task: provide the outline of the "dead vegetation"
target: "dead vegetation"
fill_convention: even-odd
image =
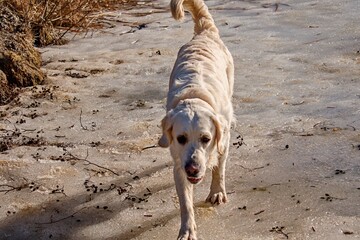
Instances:
[[[1,77],[0,103],[6,103],[11,100],[16,91],[14,91],[16,87],[25,87],[43,83],[45,80],[45,75],[40,71],[41,61],[39,52],[35,50],[32,43],[33,39],[31,32],[27,27],[24,19],[2,2],[0,5],[0,72]]]
[[[34,37],[34,44],[37,46],[45,46],[51,44],[56,44],[63,43],[65,33],[69,31],[86,31],[90,28],[102,27],[99,21],[101,19],[103,11],[132,7],[137,4],[137,0],[57,0],[53,1],[47,0],[3,0],[2,5],[11,9],[24,19],[26,26],[30,28]]]
[[[92,29],[102,27],[101,19],[105,11],[130,8],[136,6],[138,2],[137,0],[33,0],[0,0],[0,89],[0,105],[10,102],[18,92],[18,88],[42,84],[46,83],[46,77],[40,69],[41,65],[41,58],[39,53],[33,46],[40,47],[52,44],[62,44],[66,42],[65,35],[69,32],[83,32]]]

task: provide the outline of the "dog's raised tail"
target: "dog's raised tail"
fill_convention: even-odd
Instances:
[[[171,0],[170,6],[173,18],[180,21],[184,18],[185,13],[184,12],[185,9],[191,13],[193,20],[195,24],[194,29],[195,33],[198,34],[205,30],[208,30],[213,32],[218,33],[218,30],[210,13],[209,12],[207,7],[203,0]]]

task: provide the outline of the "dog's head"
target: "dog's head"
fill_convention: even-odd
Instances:
[[[175,161],[180,161],[179,164],[185,172],[189,181],[194,184],[200,182],[205,175],[206,167],[216,163],[218,155],[224,153],[223,136],[223,126],[226,126],[222,121],[214,112],[209,105],[199,100],[190,99],[190,100],[182,101],[173,109],[169,111],[162,121],[163,134],[159,141],[159,145],[162,147],[169,147],[170,145],[171,154]]]

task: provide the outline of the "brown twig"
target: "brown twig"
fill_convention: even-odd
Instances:
[[[254,214],[254,215],[258,215],[264,212],[265,212],[265,210],[261,210],[255,213]]]
[[[6,184],[2,184],[1,186],[0,184],[0,188],[3,188],[4,187],[9,189],[0,189],[0,192],[5,192],[6,195],[9,192],[17,190],[18,191],[27,186],[23,185],[17,187],[10,185]]]
[[[273,227],[270,231],[269,229],[270,232],[274,232],[278,234],[280,234],[286,237],[287,240],[289,237],[288,233],[285,233],[283,230],[286,228],[282,226],[282,227],[275,226],[277,227]]]
[[[253,168],[249,168],[245,167],[244,166],[239,164],[238,166],[240,166],[242,168],[251,172],[257,170],[262,169],[268,166],[270,166],[270,163],[267,163],[266,165],[258,167]]]
[[[57,223],[61,221],[63,221],[67,219],[75,217],[76,214],[89,207],[84,207],[76,211],[70,215],[59,219],[57,220],[50,220],[50,222],[45,222],[35,223],[38,224],[50,224]]]
[[[119,176],[119,174],[108,168],[92,162],[88,160],[87,159],[89,154],[87,149],[87,153],[85,158],[80,158],[74,155],[65,149],[65,153],[71,158],[65,160],[74,160],[83,161],[87,163],[88,165],[92,165],[105,170],[110,172],[117,176]]]
[[[154,144],[156,145],[147,146],[142,148],[141,151],[149,149],[158,147],[158,145]]]
[[[81,108],[79,119],[80,124],[83,130],[88,130],[88,128],[84,126],[83,127],[82,120],[82,110]]]

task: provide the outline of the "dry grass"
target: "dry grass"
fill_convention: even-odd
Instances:
[[[41,62],[41,56],[34,46],[45,46],[51,44],[61,44],[66,42],[65,34],[71,31],[76,33],[91,30],[89,29],[104,27],[100,24],[106,24],[106,12],[112,10],[132,8],[138,4],[138,0],[0,0],[0,104],[6,104],[16,97],[18,93],[17,88],[46,83],[46,75],[40,70]],[[140,0],[144,2],[152,3],[150,0]]]
[[[105,10],[114,10],[114,9],[131,7],[136,5],[137,0],[0,0],[0,7],[2,5],[10,8],[18,13],[22,17],[31,29],[34,35],[36,46],[44,46],[50,44],[58,44],[63,42],[65,33],[72,31],[86,31],[90,28],[100,27],[97,20],[101,17],[101,12]]]

